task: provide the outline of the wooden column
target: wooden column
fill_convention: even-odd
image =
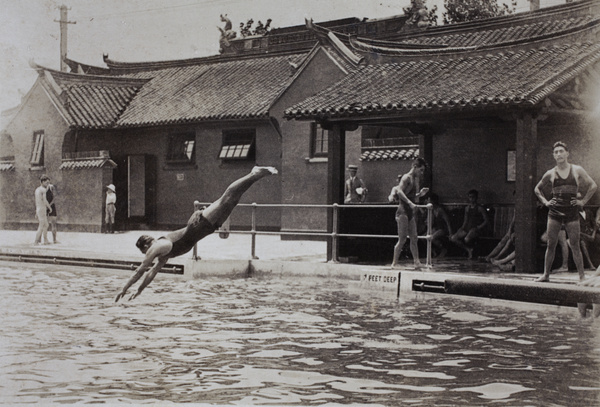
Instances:
[[[424,183],[422,183],[421,187],[432,187],[433,161],[433,135],[428,134],[426,135],[420,135],[419,140],[419,156],[426,160],[426,161],[430,167],[425,173]]]
[[[327,205],[336,204],[343,204],[345,165],[345,128],[343,123],[337,123],[326,127],[329,131],[328,140],[328,152]],[[327,221],[327,232],[332,234],[333,228],[333,210],[328,210]],[[331,262],[333,249],[332,239],[328,239],[327,252],[327,260]],[[339,231],[339,216],[338,218],[338,229]]]
[[[517,114],[516,122],[517,126],[516,143],[516,166],[515,227],[516,237],[515,241],[516,259],[515,264],[517,273],[534,273],[536,269],[536,248],[537,244],[536,227],[536,197],[534,193],[534,188],[538,181],[537,172],[537,121],[530,111]]]

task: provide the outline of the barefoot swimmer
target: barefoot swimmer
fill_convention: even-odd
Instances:
[[[564,227],[569,240],[575,264],[581,281],[585,278],[584,271],[583,259],[580,247],[580,225],[578,215],[579,209],[589,201],[597,189],[597,185],[582,167],[568,162],[569,152],[567,145],[560,141],[553,144],[553,156],[556,162],[556,166],[545,173],[534,189],[536,195],[543,205],[549,208],[547,224],[547,233],[548,239],[545,257],[544,274],[535,281],[542,282],[549,281],[552,264],[554,260],[555,250],[561,228]],[[547,199],[543,192],[544,187],[551,187],[552,199]],[[587,186],[587,191],[582,199],[577,199],[577,193]]]
[[[411,170],[400,178],[399,185],[394,188],[388,198],[390,202],[399,201],[396,217],[398,236],[398,241],[394,247],[392,268],[397,267],[402,250],[408,236],[410,240],[410,249],[416,269],[421,267],[418,250],[417,239],[417,231],[415,215],[416,201],[421,197],[426,195],[430,188],[423,188],[419,190],[427,164],[423,158],[416,158],[412,164]]]
[[[129,300],[136,298],[152,281],[156,275],[169,259],[182,255],[190,251],[198,241],[214,232],[230,215],[245,192],[257,181],[271,174],[277,174],[277,170],[272,167],[254,167],[250,173],[232,183],[218,200],[209,205],[206,209],[195,211],[190,218],[186,227],[172,232],[161,238],[155,239],[147,235],[142,235],[135,244],[146,257],[117,296],[115,302],[119,301],[126,293],[129,288],[134,284],[149,270],[148,274],[140,285],[136,293],[131,296]],[[157,262],[153,265],[155,258]]]

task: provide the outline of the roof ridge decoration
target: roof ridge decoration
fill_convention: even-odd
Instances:
[[[221,54],[225,52],[226,49],[231,47],[231,40],[236,38],[237,34],[232,28],[232,24],[230,19],[225,15],[221,14],[220,17],[221,21],[225,23],[225,28],[217,27],[221,34],[219,41],[220,48],[219,51]]]
[[[475,31],[468,33],[464,33],[449,34],[442,36],[416,37],[414,41],[419,40],[423,43],[430,45],[437,43],[448,46],[452,43],[458,42],[476,46],[482,49],[489,49],[550,39],[578,32],[597,26],[600,20],[600,18],[589,16],[571,17],[563,19],[540,21],[530,24],[506,26]],[[410,38],[405,41],[398,42],[396,48],[406,47],[408,44],[415,43]]]
[[[342,54],[342,55],[356,66],[358,66],[364,58],[363,56],[357,55],[352,52],[334,33],[330,31],[328,34],[328,37],[336,50]]]
[[[143,62],[125,62],[112,60],[105,53],[104,60],[113,75],[121,75],[146,71],[154,71],[171,68],[178,68],[206,64],[211,64],[235,61],[250,60],[267,58],[279,56],[284,56],[306,54],[308,50],[292,50],[284,52],[252,54],[236,54],[216,55],[176,60],[155,61]]]
[[[350,42],[349,41],[350,36],[348,34],[338,33],[334,33],[333,31],[315,24],[312,19],[305,19],[306,26],[309,30],[314,32],[319,39],[328,43],[346,60],[356,67],[363,63],[364,57],[355,53],[345,44]],[[345,42],[340,39],[340,37],[345,39]]]
[[[143,78],[137,78],[122,76],[77,73],[71,72],[64,72],[50,68],[45,67],[36,63],[32,59],[28,62],[32,68],[37,71],[40,76],[43,75],[47,80],[49,75],[53,84],[57,84],[56,80],[76,82],[88,85],[92,82],[100,82],[100,84],[107,86],[141,86],[148,82],[151,79]]]
[[[110,75],[110,70],[107,68],[86,64],[76,61],[66,57],[64,57],[63,60],[69,67],[73,73],[88,74]]]
[[[383,41],[351,37],[350,40],[350,46],[357,51],[381,54],[381,55],[402,56],[445,54],[463,52],[468,52],[476,50],[491,50],[516,45],[532,43],[544,40],[550,40],[583,31],[600,25],[600,17],[596,18],[590,18],[585,23],[572,27],[568,26],[563,29],[548,33],[540,33],[530,37],[517,39],[494,43],[465,46],[459,46],[451,47],[446,44],[438,44],[416,45],[410,46],[406,43],[389,41]]]
[[[471,51],[480,48],[476,46],[456,47],[450,47],[446,45],[434,47],[429,47],[425,46],[422,48],[404,47],[404,44],[396,44],[396,46],[386,46],[371,44],[360,39],[351,37],[350,40],[350,46],[354,49],[363,52],[375,53],[385,55],[415,55],[438,54],[448,54],[463,51]]]

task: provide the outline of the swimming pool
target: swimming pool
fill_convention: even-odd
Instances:
[[[0,265],[0,304],[2,311],[0,330],[0,402],[5,404],[28,403],[181,403],[287,405],[359,404],[368,405],[484,405],[587,406],[600,404],[600,345],[597,321],[579,319],[576,312],[556,312],[556,308],[485,306],[482,302],[449,296],[427,295],[400,301],[348,289],[348,282],[319,279],[216,279],[187,281],[162,274],[134,301],[114,304],[114,297],[130,275],[126,272],[93,271],[60,266]]]

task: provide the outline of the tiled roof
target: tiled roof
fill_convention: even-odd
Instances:
[[[106,158],[99,158],[95,158],[83,159],[63,159],[61,166],[58,168],[61,170],[75,170],[86,169],[101,168],[107,166],[115,167],[118,165],[110,159]]]
[[[114,124],[119,116],[136,93],[140,87],[128,86],[119,87],[100,85],[79,85],[70,87],[67,89],[67,109],[75,123],[77,127],[101,128]]]
[[[0,163],[0,171],[14,171],[15,169],[14,162],[10,161],[3,161],[1,162]]]
[[[166,124],[213,120],[258,118],[267,117],[271,105],[290,83],[293,71],[291,64],[299,64],[307,54],[303,54],[271,56],[248,59],[241,59],[187,66],[168,68],[151,72],[132,73],[132,77],[142,78],[152,76],[150,80],[140,91],[117,122],[118,126],[132,126]]]
[[[504,27],[497,27],[479,30],[475,29],[442,35],[433,35],[435,31],[431,33],[426,32],[421,35],[417,35],[399,42],[399,47],[403,44],[441,45],[451,47],[469,47],[512,43],[521,40],[531,41],[540,38],[583,28],[597,21],[597,19],[588,14],[587,16],[568,18],[557,18],[540,21],[527,21]]]
[[[136,94],[146,81],[126,78],[72,74],[47,70],[49,74],[44,76],[46,81],[54,82],[54,90],[59,102],[66,112],[71,125],[78,128],[103,128],[112,126]]]
[[[400,148],[375,149],[365,150],[361,153],[360,161],[375,161],[398,160],[411,160],[419,156],[419,148],[404,148],[398,147]]]
[[[359,69],[325,90],[286,110],[286,118],[342,117],[380,115],[396,115],[410,111],[429,109],[446,110],[466,107],[473,108],[501,105],[537,104],[545,97],[574,78],[600,59],[600,43],[580,43],[483,55],[442,60],[431,58],[414,61],[368,66]]]

